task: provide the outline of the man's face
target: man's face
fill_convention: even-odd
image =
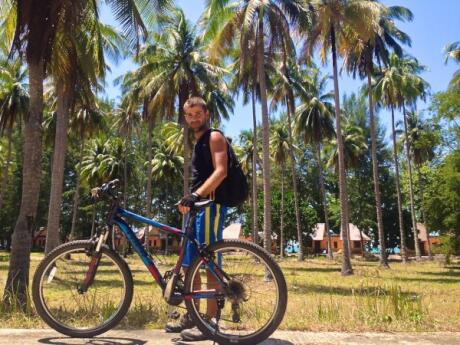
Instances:
[[[209,112],[200,105],[188,107],[184,108],[185,114],[185,118],[188,125],[192,130],[196,132],[201,130],[207,127],[209,119]]]

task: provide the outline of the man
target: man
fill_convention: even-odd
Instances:
[[[228,172],[228,145],[226,139],[221,132],[209,129],[210,117],[205,101],[199,97],[192,97],[185,102],[184,107],[185,119],[187,124],[193,132],[196,141],[192,158],[192,178],[191,193],[182,198],[178,207],[182,214],[188,213],[195,202],[201,199],[213,199],[214,203],[199,211],[194,224],[195,236],[201,244],[210,244],[222,239],[222,230],[227,208],[220,198],[221,193],[215,193],[222,186]],[[166,325],[166,332],[181,332],[182,340],[197,341],[207,339],[196,326],[195,328],[187,313],[177,322],[171,322]],[[198,254],[193,244],[189,242],[185,254],[183,265],[185,273]],[[215,301],[207,300],[207,314],[210,319],[216,315],[217,307]],[[212,288],[215,279],[208,271],[207,278],[207,288]],[[194,283],[199,290],[201,284],[200,279],[196,279]]]

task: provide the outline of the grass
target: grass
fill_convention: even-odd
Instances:
[[[445,266],[440,262],[434,261],[412,262],[405,265],[395,262],[390,263],[391,269],[380,269],[377,262],[366,262],[359,260],[353,260],[354,276],[344,277],[340,276],[340,263],[338,259],[330,261],[325,258],[308,259],[300,263],[294,257],[279,261],[288,283],[289,294],[287,311],[280,329],[319,331],[460,331],[460,265]],[[120,328],[162,328],[166,322],[168,311],[175,310],[163,301],[160,290],[140,260],[132,256],[128,262],[133,273],[134,283],[134,296],[129,313],[120,324]],[[45,326],[32,308],[26,313],[6,310],[0,304],[0,326],[6,328],[36,328]],[[0,288],[5,284],[8,266],[7,254],[0,252]],[[33,253],[31,259],[31,276],[42,257],[41,254]],[[176,257],[163,258],[164,265],[160,266],[160,272],[171,267]]]

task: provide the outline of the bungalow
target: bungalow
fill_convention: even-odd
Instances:
[[[418,235],[418,237],[420,245],[421,255],[428,255],[429,249],[430,247],[432,252],[434,247],[438,247],[441,245],[441,241],[439,235],[434,233],[430,233],[430,235],[428,239],[427,233],[428,231],[424,223],[417,223]]]
[[[164,250],[168,249],[169,251],[178,252],[180,244],[180,238],[177,236],[167,236],[166,232],[161,231],[160,229],[152,226],[146,226],[135,230],[136,237],[141,241],[139,242],[144,243],[145,237],[145,231],[148,231],[148,245],[151,250]],[[122,248],[127,245],[127,241],[125,237],[118,228],[115,228],[115,247],[118,249]]]
[[[313,232],[310,236],[312,240],[312,244],[311,244],[313,253],[318,254],[327,253],[327,235],[325,229],[325,223],[317,223],[313,229]],[[359,230],[359,228],[355,225],[349,222],[350,236],[350,250],[352,254],[361,254],[361,236],[364,245],[371,240],[366,234]],[[342,234],[339,235],[330,229],[329,231],[331,239],[331,244],[333,252],[337,252],[343,250],[343,241]]]

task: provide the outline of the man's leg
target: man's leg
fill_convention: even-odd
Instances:
[[[196,221],[197,238],[200,242],[209,245],[217,241],[222,239],[222,227],[226,212],[226,208],[218,204],[213,204],[204,210],[201,218]],[[196,275],[194,282],[194,289],[199,290],[203,288],[208,289],[216,289],[218,286],[216,278],[207,270],[206,282],[206,286],[203,287],[200,275]],[[197,327],[185,330],[181,334],[182,340],[197,341],[206,339],[206,338]],[[216,317],[217,311],[217,302],[208,298],[206,308],[207,306],[206,313],[210,319]],[[200,306],[199,301],[195,301],[198,311]]]

